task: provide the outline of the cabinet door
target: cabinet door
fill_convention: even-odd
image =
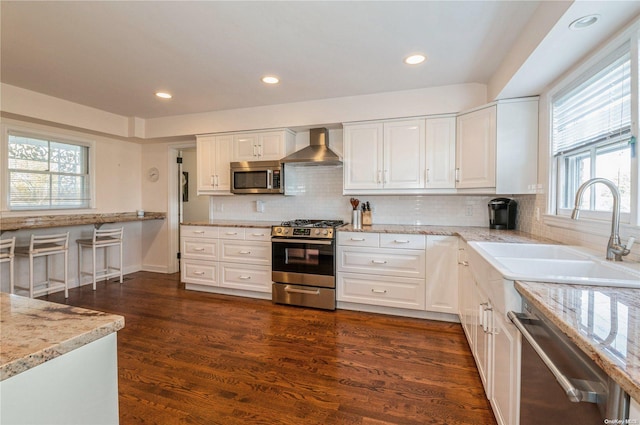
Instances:
[[[269,132],[267,133],[261,133],[259,137],[258,149],[259,159],[262,160],[279,160],[285,156],[286,157],[284,135],[282,132]]]
[[[456,188],[494,188],[496,184],[496,105],[483,109],[459,116],[457,120],[456,167],[457,177]]]
[[[462,248],[459,253],[459,293],[460,315],[460,319],[470,347],[473,351],[476,339],[476,325],[475,321],[476,317],[476,300],[474,299],[475,293],[475,284],[469,268],[466,256],[465,248]]]
[[[241,134],[233,136],[233,150],[232,161],[248,161],[257,160],[259,157],[259,146],[258,133],[253,134]]]
[[[472,349],[481,380],[486,394],[489,399],[491,398],[491,388],[490,384],[491,368],[491,340],[492,318],[492,311],[489,301],[479,289],[477,285],[474,288],[474,297],[476,302],[475,309],[476,337],[475,345]]]
[[[454,236],[427,236],[426,269],[427,284],[426,299],[426,310],[433,311],[455,314],[458,312],[458,293],[457,258],[458,238]]]
[[[215,164],[215,136],[198,136],[196,141],[197,185],[197,190],[198,194],[201,194],[213,191],[215,183]]]
[[[232,136],[215,136],[215,174],[214,183],[216,191],[225,192],[230,192],[231,188],[230,175],[230,166],[232,151]]]
[[[520,368],[521,348],[520,334],[512,323],[496,312],[493,316],[492,338],[493,342],[492,350],[494,367],[492,371],[491,384],[492,388],[490,400],[495,415],[499,425],[508,425],[518,423],[519,389],[518,381]]]
[[[424,310],[424,280],[419,279],[351,273],[337,273],[337,300],[347,302],[419,310]]]
[[[426,168],[425,177],[426,181],[425,188],[455,188],[455,152],[456,117],[447,117],[445,118],[427,119],[425,127],[426,137]]]
[[[344,189],[378,189],[382,188],[383,131],[383,124],[367,124],[349,125],[344,127]]]
[[[268,266],[259,266],[247,264],[220,263],[220,287],[261,292],[271,292],[271,287],[272,283],[271,276],[271,268]]]
[[[425,124],[423,119],[388,122],[384,124],[384,151],[383,185],[385,189],[401,189],[424,188],[425,153]]]

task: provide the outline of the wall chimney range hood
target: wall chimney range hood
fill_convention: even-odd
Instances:
[[[342,163],[339,156],[329,149],[328,144],[328,129],[324,128],[314,128],[310,130],[310,145],[281,159],[281,163],[285,164],[300,165],[341,165]]]

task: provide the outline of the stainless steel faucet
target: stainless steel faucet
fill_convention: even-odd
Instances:
[[[620,194],[618,189],[612,181],[602,178],[594,178],[587,181],[580,186],[576,194],[574,208],[570,218],[577,220],[580,212],[579,207],[582,201],[583,193],[587,188],[596,183],[601,183],[608,187],[612,193],[613,197],[612,221],[610,237],[607,245],[606,260],[622,261],[622,257],[629,254],[635,238],[629,238],[628,242],[626,246],[621,245],[619,233],[620,209]]]

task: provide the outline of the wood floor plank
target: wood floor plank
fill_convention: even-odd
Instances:
[[[88,286],[72,289],[66,301],[60,293],[41,298],[125,316],[125,328],[118,333],[118,357],[121,424],[207,424],[330,425],[496,424],[483,390],[473,359],[459,324],[347,311],[325,311],[277,305],[267,301],[187,291],[177,275],[138,272],[127,276],[125,283],[101,282],[95,292]]]

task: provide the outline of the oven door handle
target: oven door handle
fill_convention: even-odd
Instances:
[[[272,242],[296,243],[308,244],[319,245],[329,245],[333,244],[333,241],[324,240],[320,240],[298,239],[288,239],[278,238],[274,238],[273,237]]]
[[[309,290],[292,288],[289,286],[287,286],[283,289],[288,293],[294,293],[310,295],[319,295],[320,293],[319,289],[313,290]]]
[[[516,327],[531,346],[553,375],[566,394],[568,398],[571,402],[586,402],[597,403],[597,393],[589,391],[583,391],[575,387],[571,382],[558,368],[540,346],[534,338],[525,327],[519,317],[512,310],[507,313],[508,318],[513,322]]]

